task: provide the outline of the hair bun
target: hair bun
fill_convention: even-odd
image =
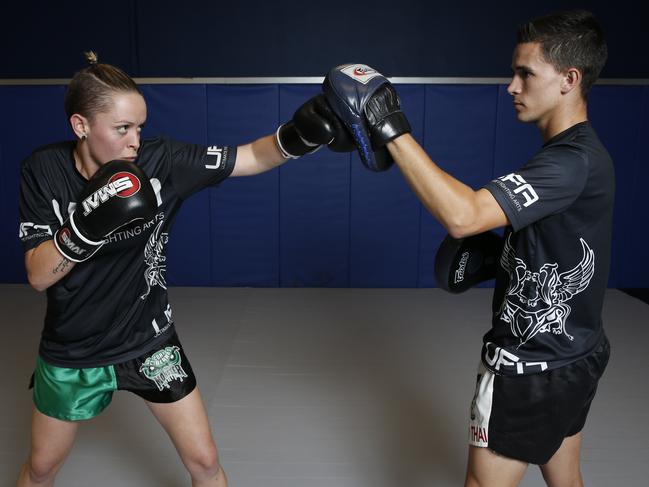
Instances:
[[[98,58],[97,54],[93,51],[87,51],[89,52],[84,52],[84,57],[85,55],[86,60],[90,65],[94,65],[98,64]]]

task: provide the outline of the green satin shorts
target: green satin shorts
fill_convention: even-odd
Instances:
[[[33,378],[33,399],[37,410],[48,416],[63,420],[74,421],[91,419],[99,414],[110,404],[114,390],[124,390],[133,392],[147,401],[155,403],[168,403],[177,401],[192,392],[196,385],[195,376],[176,334],[172,333],[170,337],[155,349],[140,356],[119,364],[90,368],[67,368],[51,365],[38,357]]]
[[[42,413],[48,416],[64,420],[73,421],[90,419],[101,413],[111,402],[113,393],[117,388],[117,379],[113,365],[94,368],[63,368],[48,364],[38,356],[34,376],[33,398],[36,408]]]

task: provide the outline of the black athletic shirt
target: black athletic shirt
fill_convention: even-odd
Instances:
[[[135,222],[111,234],[104,246],[89,260],[75,265],[68,275],[47,289],[47,310],[39,352],[42,358],[51,364],[64,367],[94,367],[123,362],[145,353],[167,338],[173,326],[172,311],[168,302],[165,275],[168,236],[178,210],[187,197],[205,187],[218,184],[232,173],[236,157],[236,147],[192,145],[161,137],[142,142],[136,163],[149,177],[158,198],[158,210],[153,220]],[[50,239],[76,205],[77,197],[88,181],[76,170],[73,154],[75,142],[61,142],[38,149],[22,163],[19,234],[26,252]]]
[[[505,231],[505,245],[501,258],[494,292],[492,328],[484,335],[482,354],[483,363],[494,372],[505,375],[524,375],[559,367],[584,357],[593,351],[603,338],[601,311],[609,273],[615,180],[612,159],[588,121],[575,125],[549,140],[531,160],[514,173],[495,179],[486,185],[506,214],[511,224]]]

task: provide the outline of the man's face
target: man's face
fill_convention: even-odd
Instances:
[[[561,87],[564,77],[550,64],[543,59],[540,44],[535,42],[518,44],[514,50],[512,62],[513,78],[507,89],[512,96],[518,120],[524,122],[533,122],[541,125],[547,122],[554,112],[561,99]]]

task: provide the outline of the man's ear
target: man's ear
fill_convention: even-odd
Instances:
[[[564,94],[568,93],[577,88],[581,85],[582,76],[581,72],[576,68],[569,68],[564,72],[562,81],[561,86],[562,93]]]

